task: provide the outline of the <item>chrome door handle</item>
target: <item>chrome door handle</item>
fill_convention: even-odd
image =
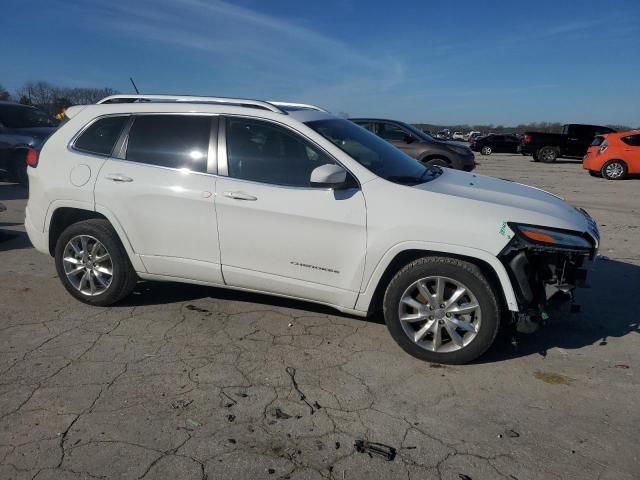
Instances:
[[[256,201],[257,197],[243,193],[244,192],[232,192],[228,191],[223,193],[224,196],[230,198],[238,200],[251,201]]]
[[[131,182],[134,180],[133,179],[124,175],[117,173],[113,173],[111,174],[107,174],[105,178],[116,182]]]

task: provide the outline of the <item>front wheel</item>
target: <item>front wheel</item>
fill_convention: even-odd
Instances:
[[[131,264],[127,253],[115,232],[107,220],[101,219],[92,219],[73,224],[66,228],[57,240],[55,252],[55,262],[58,275],[66,290],[78,300],[91,305],[107,306],[115,303],[131,293],[137,283],[137,276]]]
[[[495,292],[479,268],[471,263],[448,257],[424,257],[410,263],[395,275],[386,290],[383,307],[386,325],[395,341],[409,354],[422,360],[447,364],[464,364],[476,359],[490,347],[496,336],[500,322],[500,310]]]
[[[481,153],[483,155],[491,155],[492,153],[492,148],[488,146],[484,146],[483,148],[482,146]]]

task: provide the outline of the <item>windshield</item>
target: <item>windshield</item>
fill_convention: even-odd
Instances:
[[[51,118],[43,111],[33,108],[16,105],[5,105],[0,107],[0,121],[6,128],[21,128],[44,127],[52,127],[56,125]]]
[[[427,182],[441,174],[442,170],[438,168],[425,166],[396,148],[389,143],[350,121],[343,119],[330,119],[309,122],[305,124],[330,141],[363,166],[375,174],[391,182],[409,185],[414,185]]]

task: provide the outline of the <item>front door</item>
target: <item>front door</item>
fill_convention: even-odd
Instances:
[[[294,131],[266,121],[229,116],[226,121],[226,157],[219,159],[220,175],[216,184],[216,207],[219,229],[223,275],[226,283],[233,286],[307,299],[353,308],[362,281],[366,244],[366,212],[363,194],[353,178],[354,189],[336,190],[310,187],[309,181],[312,170],[327,163],[336,163],[328,155]]]
[[[126,151],[117,158],[108,159],[100,170],[95,189],[95,198],[98,209],[106,207],[124,229],[135,253],[139,255],[149,273],[215,283],[222,283],[214,197],[215,177],[207,173],[210,152],[215,151],[210,145],[210,135],[217,123],[217,117],[167,114],[163,115],[136,115],[126,142]]]
[[[413,137],[413,135],[408,131],[395,124],[384,122],[380,122],[378,125],[378,135],[382,138],[393,144],[397,148],[415,158],[417,154],[416,149],[419,149],[419,141]]]

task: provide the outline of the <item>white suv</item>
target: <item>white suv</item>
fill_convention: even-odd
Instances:
[[[555,286],[566,292],[585,281],[586,266],[597,252],[599,232],[590,217],[552,194],[516,183],[443,168],[425,166],[363,128],[313,106],[237,99],[132,95],[108,97],[95,105],[70,107],[67,121],[45,143],[39,155],[28,154],[30,193],[25,222],[29,237],[38,250],[53,256],[62,285],[77,299],[93,305],[107,306],[126,297],[135,288],[137,279],[177,281],[267,293],[321,303],[361,317],[382,309],[390,333],[403,349],[421,359],[444,363],[463,363],[480,356],[492,343],[500,326],[545,318],[546,287]]]

